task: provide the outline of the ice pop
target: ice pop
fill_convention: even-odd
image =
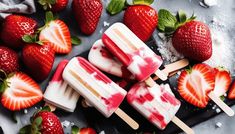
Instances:
[[[88,57],[89,62],[91,63],[98,68],[103,71],[118,77],[121,77],[127,79],[134,79],[134,77],[120,61],[107,50],[102,42],[102,40],[97,40],[93,45],[91,49],[90,50]]]
[[[168,84],[163,85],[165,84],[160,85],[156,84],[155,85],[151,87],[148,86],[143,82],[134,85],[130,90],[127,95],[127,100],[129,104],[133,106],[136,110],[149,120],[152,123],[157,127],[162,130],[166,127],[169,122],[172,121],[181,128],[187,133],[194,133],[192,129],[190,128],[176,117],[175,116],[175,115],[179,109],[181,104],[180,101],[175,98]]]
[[[50,105],[57,107],[69,112],[73,112],[75,110],[77,102],[79,98],[79,94],[66,83],[62,78],[62,74],[64,69],[68,62],[68,60],[62,60],[58,65],[53,77],[49,83],[44,94],[44,101]]]
[[[69,63],[67,65],[64,70],[63,75],[64,80],[68,82],[69,85],[75,89],[78,93],[84,97],[87,102],[93,106],[99,111],[107,118],[111,116],[114,112],[120,117],[128,124],[134,129],[138,129],[138,124],[127,115],[120,109],[119,110],[119,105],[121,104],[127,93],[127,92],[116,84],[91,64],[88,61],[81,57],[76,57],[72,59],[71,59]]]
[[[144,81],[149,79],[151,74],[155,74],[161,79],[166,81],[167,77],[164,73],[159,70],[159,68],[163,62],[160,56],[156,55],[153,51],[132,32],[125,25],[121,23],[115,23],[110,27],[106,30],[102,37],[102,40],[107,49],[119,59],[136,78],[136,79],[140,81]]]

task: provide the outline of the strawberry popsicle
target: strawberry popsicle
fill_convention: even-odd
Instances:
[[[73,112],[75,110],[77,102],[79,98],[79,94],[66,83],[62,78],[62,74],[64,69],[68,62],[68,60],[62,60],[58,65],[53,77],[49,83],[44,94],[44,101],[51,106],[51,105],[62,109],[69,112]]]
[[[107,50],[102,42],[102,40],[97,40],[93,45],[91,49],[90,50],[88,57],[89,62],[91,63],[98,68],[103,71],[118,77],[121,77],[127,79],[134,79],[134,77],[121,62],[117,59]]]
[[[179,109],[181,104],[179,100],[175,98],[168,84],[163,85],[165,84],[160,85],[156,84],[152,87],[147,86],[145,83],[141,82],[134,85],[130,90],[127,95],[127,100],[130,105],[131,105],[139,112],[158,128],[162,130],[166,127],[169,122],[172,121],[179,120],[175,115]],[[186,125],[182,122],[179,122],[182,124],[177,123],[176,125],[182,125],[178,127],[182,127],[183,124],[183,130],[187,133],[193,133],[193,130]]]
[[[157,55],[143,42],[130,30],[123,24],[121,23],[116,23],[106,30],[102,37],[102,40],[107,49],[119,59],[136,78],[136,79],[140,81],[144,81],[148,79],[148,77],[149,79],[151,74],[155,74],[161,79],[166,81],[167,77],[164,73],[159,70],[159,68],[163,62],[160,56]]]
[[[72,59],[71,59],[67,66],[66,66],[64,70],[63,75],[64,80],[68,82],[69,85],[75,89],[78,93],[84,97],[87,102],[93,106],[107,118],[111,116],[114,112],[125,121],[134,129],[138,129],[138,124],[127,115],[120,109],[118,108],[124,99],[127,93],[127,92],[116,84],[91,64],[88,61],[81,57],[76,57]]]

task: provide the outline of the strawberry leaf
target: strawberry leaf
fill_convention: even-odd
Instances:
[[[225,97],[226,98],[223,94],[221,97],[220,95],[220,99],[223,101],[225,101]]]
[[[40,126],[42,122],[42,117],[38,117],[34,120],[34,124],[37,126]]]
[[[44,106],[39,112],[45,111],[50,112],[51,112],[51,110],[49,106]]]
[[[24,127],[20,129],[19,134],[31,134],[31,125],[28,125],[24,126]]]
[[[46,24],[55,19],[54,18],[54,17],[52,12],[50,11],[46,12],[46,16],[45,14],[46,18],[45,24],[46,22]]]
[[[186,22],[187,18],[187,17],[184,11],[183,10],[179,10],[177,14],[178,21],[181,23],[182,23]]]
[[[139,4],[150,5],[155,1],[153,0],[133,0],[133,4],[135,5]]]
[[[81,39],[77,38],[79,37],[73,36],[72,35],[71,40],[72,44],[75,45],[80,45],[81,43]]]
[[[170,13],[170,12],[164,9],[160,9],[158,13],[159,17],[158,23],[158,27],[159,31],[164,32],[165,32],[165,28],[168,27],[172,28],[176,26],[175,25],[177,21],[176,17]],[[167,30],[169,30],[168,28]]]
[[[78,134],[80,130],[79,127],[78,127],[74,125],[73,127],[72,125],[71,134]]]
[[[111,0],[109,4],[108,5],[107,9],[105,10],[107,10],[109,14],[114,15],[120,13],[125,7],[125,0]]]

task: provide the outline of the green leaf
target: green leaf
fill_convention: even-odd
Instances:
[[[44,106],[40,111],[40,112],[44,111],[51,112],[51,110],[49,106]]]
[[[38,3],[42,5],[46,5],[47,4],[46,0],[38,0]]]
[[[33,37],[30,35],[24,35],[22,38],[23,41],[27,43],[33,43]]]
[[[24,127],[20,129],[19,134],[31,134],[31,125],[28,125],[24,126]]]
[[[72,36],[71,39],[72,44],[75,45],[80,45],[81,44],[81,40],[77,37],[76,36]]]
[[[40,126],[42,122],[42,117],[37,117],[34,121],[34,122],[36,126]]]
[[[78,127],[74,125],[73,127],[72,125],[71,134],[78,134],[80,130],[79,127]]]
[[[170,26],[172,25],[168,26],[165,26],[165,33],[170,34],[171,34],[176,30],[175,27],[176,26]]]
[[[46,12],[46,16],[45,14],[46,18],[46,23],[48,23],[53,20],[54,20],[54,17],[52,12],[50,11]]]
[[[125,0],[111,0],[109,4],[108,5],[107,9],[108,13],[111,13],[109,14],[114,15],[120,13],[125,7]]]
[[[225,97],[226,98],[223,94],[221,97],[220,95],[220,99],[223,101],[225,101]]]
[[[183,10],[179,10],[177,14],[178,20],[181,24],[182,23],[186,22],[187,18],[187,17],[184,11]]]
[[[153,0],[133,0],[133,4],[136,4],[134,5],[139,4],[150,5],[155,1]]]
[[[158,13],[159,17],[157,18],[159,18],[158,23],[158,29],[162,32],[164,32],[166,27],[175,27],[175,25],[177,21],[176,17],[173,15],[168,11],[164,9],[160,9]]]

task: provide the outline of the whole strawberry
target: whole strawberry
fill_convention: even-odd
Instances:
[[[64,132],[61,123],[59,119],[54,113],[50,112],[50,108],[46,107],[45,107],[40,111],[36,112],[33,116],[31,121],[31,125],[28,125],[20,129],[20,134],[54,134],[64,134]]]
[[[102,12],[102,4],[100,0],[73,0],[72,7],[75,17],[76,20],[81,31],[85,34],[89,35],[93,33],[96,29],[100,17]]]
[[[37,27],[37,22],[31,18],[25,17],[26,16],[14,15],[10,15],[8,16],[7,16],[3,23],[2,28],[0,35],[3,42],[7,44],[6,45],[12,48],[16,48],[17,49],[23,47],[24,44],[22,40],[22,37],[27,34],[28,35],[33,35]]]
[[[197,61],[202,62],[210,58],[212,54],[212,43],[210,31],[208,26],[205,24],[201,22],[197,21],[192,21],[185,23],[185,24],[177,29],[173,35],[172,41],[173,45],[176,50],[184,55],[184,56]]]
[[[19,71],[19,58],[17,53],[11,49],[6,47],[0,46],[0,69],[4,71],[8,74],[14,72]]]
[[[123,20],[125,25],[134,33],[143,41],[145,42],[146,41],[150,38],[156,27],[158,22],[158,16],[156,11],[151,7],[147,5],[132,5],[134,6],[129,6],[126,10],[124,14],[124,18]]]
[[[183,54],[186,57],[193,60],[200,62],[202,62],[210,58],[212,54],[212,41],[209,27],[205,24],[202,22],[193,20],[197,17],[193,16],[191,18],[187,19],[186,15],[183,11],[179,11],[176,17],[172,15],[169,11],[163,9],[159,11],[159,21],[158,28],[159,30],[164,32],[168,35],[173,34],[172,41],[172,43],[174,47],[178,52]]]
[[[29,73],[35,80],[40,81],[45,80],[48,76],[52,68],[54,61],[55,53],[53,49],[50,44],[46,43],[44,43],[41,45],[34,43],[30,43],[24,46],[22,53],[22,58],[24,63],[27,68],[27,70]]]
[[[61,11],[66,8],[67,4],[68,4],[68,0],[39,0],[38,2],[43,6],[44,10],[50,10],[54,12],[58,12]]]

